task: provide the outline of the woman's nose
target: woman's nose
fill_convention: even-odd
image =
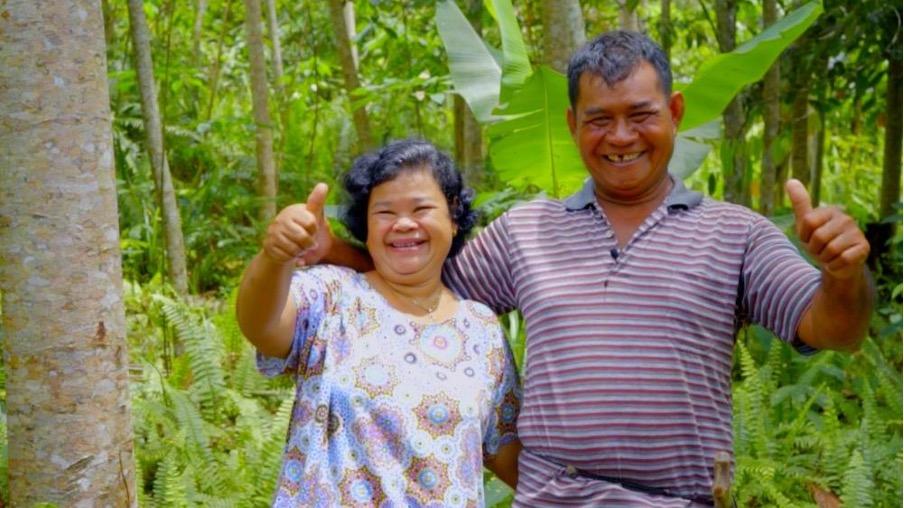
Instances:
[[[393,225],[393,229],[399,231],[405,231],[413,229],[417,227],[417,225],[410,217],[402,216],[397,219]]]

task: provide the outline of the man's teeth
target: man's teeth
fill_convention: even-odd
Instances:
[[[603,156],[608,160],[612,162],[629,162],[634,160],[640,157],[641,152],[635,152],[637,153],[619,154],[610,154]]]

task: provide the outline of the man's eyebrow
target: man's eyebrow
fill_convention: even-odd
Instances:
[[[598,106],[594,106],[586,109],[582,112],[586,116],[590,116],[599,114],[604,112],[603,108],[602,108]]]
[[[655,103],[651,101],[643,101],[636,103],[632,104],[629,108],[630,110],[647,109],[652,107],[656,104]]]

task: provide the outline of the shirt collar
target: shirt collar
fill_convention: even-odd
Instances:
[[[703,197],[701,193],[686,188],[681,180],[670,176],[673,182],[673,186],[665,201],[665,204],[670,213],[679,210],[687,210],[696,206],[701,203]],[[570,211],[580,210],[596,203],[596,198],[594,192],[594,183],[592,179],[588,177],[582,186],[581,190],[567,198],[564,202],[566,209]]]

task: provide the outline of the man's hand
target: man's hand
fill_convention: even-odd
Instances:
[[[826,207],[812,208],[809,194],[801,182],[795,179],[790,179],[785,186],[793,208],[798,236],[808,252],[819,261],[825,274],[836,279],[847,279],[864,274],[864,266],[870,250],[869,244],[854,220],[836,207]]]
[[[297,266],[314,265],[332,248],[332,236],[323,211],[329,188],[325,183],[318,183],[311,192],[306,202],[290,205],[279,212],[268,227],[263,243],[263,254],[271,261],[277,264],[286,264],[294,261]]]

